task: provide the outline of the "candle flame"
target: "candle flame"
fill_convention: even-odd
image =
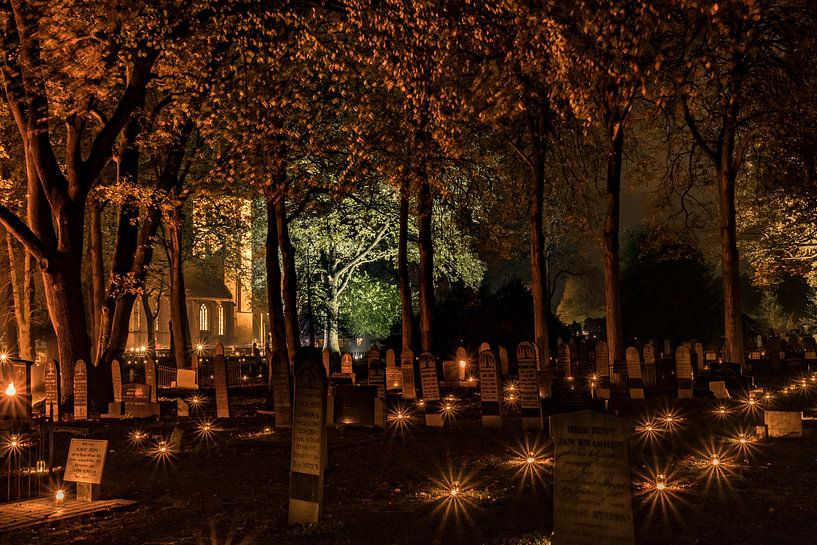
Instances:
[[[16,395],[16,389],[13,382],[10,382],[5,391],[5,395],[9,396],[10,397]]]

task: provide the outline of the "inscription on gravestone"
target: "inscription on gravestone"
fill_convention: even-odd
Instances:
[[[353,374],[353,360],[351,354],[347,353],[344,353],[341,358],[341,373],[349,375]]]
[[[539,397],[539,391],[536,354],[533,344],[529,342],[521,342],[517,348],[518,385],[520,404],[523,420],[523,428],[530,429],[541,428],[541,407]]]
[[[443,414],[439,412],[440,398],[439,383],[435,359],[433,355],[427,352],[423,352],[419,358],[419,369],[423,399],[425,403],[425,421],[427,426],[439,427],[443,426]]]
[[[74,377],[73,381],[74,389],[74,420],[84,420],[88,418],[87,376],[87,369],[84,360],[78,360],[75,365],[74,370]]]
[[[283,351],[279,350],[272,355],[271,373],[272,371],[272,386],[276,428],[287,428],[291,427],[292,410],[291,406],[290,369],[288,357]]]
[[[230,418],[229,396],[227,378],[226,363],[223,344],[218,343],[215,348],[215,353],[213,357],[213,372],[215,391],[217,414],[217,418]]]
[[[59,366],[56,361],[50,360],[45,364],[44,375],[45,397],[45,406],[44,408],[46,416],[58,422],[60,418],[59,406],[60,402],[60,387]]]
[[[631,399],[644,399],[644,392],[642,378],[640,357],[637,348],[633,347],[626,348],[625,356],[628,376],[628,383]]]
[[[113,360],[111,366],[111,376],[112,380],[113,390],[114,403],[122,402],[122,390],[121,367],[119,360]]]
[[[315,349],[300,349],[296,354],[295,404],[292,436],[288,524],[317,524],[321,517],[324,482],[324,469],[326,465],[326,422],[327,379]]]
[[[479,356],[480,389],[481,401],[482,421],[483,427],[501,427],[501,414],[500,409],[501,395],[500,388],[501,380],[498,374],[496,358],[491,350],[483,350]]]
[[[702,343],[695,343],[694,347],[696,356],[696,361],[699,372],[705,365],[705,361],[704,348]]]
[[[551,434],[554,440],[555,455],[554,474],[554,545],[635,545],[632,504],[631,480],[626,439],[629,431],[623,420],[590,410],[550,416]]]
[[[401,353],[401,371],[402,389],[403,399],[416,399],[416,392],[414,374],[414,353],[411,351],[405,351]]]
[[[101,484],[107,450],[108,440],[76,439],[72,438],[70,443],[67,461],[65,467],[63,480],[78,483]]]
[[[692,399],[693,395],[693,381],[691,355],[689,348],[682,345],[677,348],[675,357],[676,369],[677,390],[679,399]]]

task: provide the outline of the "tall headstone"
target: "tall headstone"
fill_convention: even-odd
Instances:
[[[483,427],[494,428],[502,428],[501,411],[501,378],[496,359],[492,351],[489,349],[480,352],[479,359],[480,388],[482,423]]]
[[[54,360],[50,360],[45,364],[44,375],[45,399],[44,411],[47,417],[51,418],[57,423],[60,419],[60,390],[61,386],[59,364]]]
[[[150,388],[150,402],[154,403],[158,402],[157,366],[154,360],[148,356],[145,362],[145,379],[146,383]]]
[[[292,438],[288,521],[290,525],[315,525],[320,521],[323,501],[324,471],[327,464],[326,429],[327,378],[316,349],[302,348],[296,352],[295,375],[295,402]]]
[[[541,412],[541,406],[539,395],[538,375],[536,367],[536,354],[533,343],[527,342],[521,342],[517,348],[518,385],[523,428],[529,430],[542,429]]]
[[[644,345],[643,350],[644,363],[643,376],[644,386],[648,388],[654,388],[657,384],[657,378],[655,353],[655,349],[653,344],[650,342]]]
[[[697,367],[700,372],[706,365],[704,357],[704,348],[702,343],[696,342],[694,346],[696,357]]]
[[[322,361],[325,371],[327,377],[331,376],[331,354],[328,348],[324,348],[321,353]]]
[[[509,361],[509,357],[507,349],[503,346],[499,346],[498,351],[500,363],[500,370],[502,376],[509,376],[510,372]]]
[[[386,360],[386,368],[396,368],[396,357],[394,349],[388,349],[385,356]]]
[[[344,353],[341,357],[341,373],[344,374],[349,375],[353,374],[353,359],[350,353]]]
[[[401,353],[401,361],[402,389],[403,399],[416,399],[416,392],[414,374],[414,353],[409,350]]]
[[[443,415],[440,411],[440,398],[439,381],[435,359],[433,355],[427,352],[423,352],[419,358],[419,368],[420,380],[422,391],[422,398],[425,404],[425,421],[427,426],[439,427],[443,427]]]
[[[213,370],[216,402],[217,418],[231,418],[229,402],[229,397],[227,376],[226,363],[223,344],[218,343],[215,348],[213,359]]]
[[[626,440],[630,431],[622,419],[590,411],[580,411],[550,416],[550,425],[555,451],[554,478],[554,545],[635,545],[632,501],[632,485]]]
[[[603,340],[597,340],[595,348],[595,363],[598,385],[598,396],[602,399],[610,399],[611,395],[609,381],[609,352],[607,343]]]
[[[691,354],[689,348],[682,345],[677,348],[675,356],[678,399],[692,399],[693,395],[693,380]]]
[[[373,366],[379,367],[381,360],[381,355],[379,349],[373,345],[369,350],[366,355],[367,361],[367,368],[369,372],[369,377],[371,380],[371,370]]]
[[[396,367],[396,356],[394,350],[388,349],[386,353],[386,376],[385,378],[387,390],[402,390],[402,377],[401,370]]]
[[[84,360],[78,360],[74,367],[73,388],[74,386],[74,412],[73,416],[74,420],[86,420],[88,417],[88,409],[87,368]]]
[[[278,350],[272,356],[272,362],[271,369],[273,398],[276,428],[287,428],[291,427],[292,414],[291,397],[290,367],[287,355],[284,351]]]
[[[569,344],[562,343],[557,347],[558,355],[558,361],[559,371],[563,373],[566,378],[572,376],[571,361],[571,349]]]
[[[122,388],[121,369],[121,365],[119,361],[115,359],[111,364],[111,376],[113,389],[113,393],[114,403],[122,403]]]
[[[491,350],[490,344],[486,342],[484,342],[480,344],[479,349],[479,351],[480,355],[483,351],[487,350]]]
[[[628,376],[628,385],[631,399],[644,399],[644,389],[642,379],[640,356],[637,348],[633,347],[627,347],[625,356]]]

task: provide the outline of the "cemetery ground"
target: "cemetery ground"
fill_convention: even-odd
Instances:
[[[255,414],[264,392],[244,389],[233,398],[234,418],[215,421],[213,396],[198,417],[75,423],[57,435],[55,460],[64,459],[70,437],[82,435],[110,441],[101,497],[136,500],[132,508],[46,524],[3,535],[3,545],[70,543],[150,544],[329,543],[427,544],[434,543],[548,544],[553,525],[553,443],[542,434],[523,434],[518,417],[506,417],[504,429],[481,429],[478,402],[460,400],[457,412],[443,429],[426,428],[418,418],[408,427],[394,422],[384,430],[354,428],[330,429],[323,518],[316,529],[287,526],[290,439],[288,431],[274,431],[272,417]],[[817,440],[807,422],[804,439],[757,439],[750,427],[758,417],[755,410],[732,401],[729,415],[717,414],[717,401],[654,398],[636,405],[629,401],[615,402],[611,408],[634,421],[636,428],[630,448],[637,544],[804,544],[817,542]],[[155,441],[168,438],[177,423],[185,432],[182,450],[176,455],[159,456]]]

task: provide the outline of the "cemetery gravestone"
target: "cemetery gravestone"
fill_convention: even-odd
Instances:
[[[230,411],[226,364],[223,344],[218,343],[215,348],[215,353],[213,359],[215,395],[216,399],[217,418],[230,418],[231,414]]]
[[[507,349],[503,346],[499,346],[498,352],[499,353],[501,376],[509,376],[510,372],[509,369],[509,358]]]
[[[402,377],[401,370],[396,367],[396,359],[394,350],[390,349],[386,351],[386,390],[402,390]]]
[[[676,374],[678,397],[680,399],[692,399],[693,395],[693,381],[691,355],[689,348],[682,345],[677,348],[675,357],[676,367]]]
[[[125,407],[123,411],[126,417],[143,417],[158,416],[160,412],[159,404],[150,401],[150,388],[148,385],[139,383],[128,383],[123,386],[123,400],[122,405]]]
[[[371,382],[371,372],[373,367],[378,367],[381,361],[381,357],[380,352],[376,346],[372,346],[367,353],[367,368],[369,373],[368,377]]]
[[[631,399],[645,399],[642,378],[640,357],[637,348],[633,347],[626,348],[626,361],[628,377],[628,383]]]
[[[554,545],[592,545],[596,544],[635,545],[630,471],[626,439],[630,430],[621,419],[588,410],[550,416],[551,434],[554,440],[555,455],[554,474]]]
[[[78,360],[74,367],[74,377],[73,381],[74,391],[74,420],[85,420],[88,418],[87,373],[87,368],[84,360]]]
[[[401,363],[402,389],[403,399],[416,399],[416,393],[414,375],[414,355],[412,351],[405,351],[401,353]]]
[[[335,424],[339,424],[351,426],[383,426],[382,418],[378,421],[376,413],[377,395],[377,388],[373,386],[357,386],[345,384],[340,384],[335,387],[335,391],[332,397],[334,405],[333,415]]]
[[[518,382],[523,429],[542,429],[541,414],[541,407],[539,396],[538,374],[536,368],[536,354],[533,345],[529,342],[521,342],[517,348]]]
[[[344,353],[341,358],[341,373],[348,375],[353,375],[353,360],[351,354],[347,353]]]
[[[439,383],[437,374],[436,363],[433,355],[427,352],[420,354],[419,363],[419,368],[422,394],[425,405],[425,421],[427,426],[439,427],[443,427],[443,415],[440,411],[439,403],[440,399]]]
[[[483,351],[487,350],[491,350],[489,343],[485,342],[484,342],[480,344],[479,349],[479,350],[480,355]]]
[[[112,379],[113,391],[114,402],[118,403],[122,401],[122,391],[121,368],[120,362],[117,360],[113,360],[111,366],[111,375]]]
[[[501,378],[498,374],[496,358],[491,350],[483,350],[479,356],[479,367],[482,422],[483,427],[496,428],[501,428],[502,424],[500,407],[501,397],[500,384],[501,386]]]
[[[657,376],[655,362],[656,364],[655,355],[655,350],[653,345],[651,342],[644,345],[643,350],[644,365],[643,374],[643,380],[645,388],[654,388],[657,384]]]
[[[458,361],[447,360],[443,362],[443,373],[444,381],[451,384],[459,382],[461,374],[460,371],[460,366]]]
[[[176,373],[177,377],[176,384],[176,388],[196,390],[198,389],[196,373],[197,374],[196,370],[190,369],[178,369]]]
[[[69,450],[64,472],[63,480],[76,483],[77,501],[93,501],[99,499],[100,487],[102,480],[107,450],[108,440],[76,439],[72,438],[70,443]]]
[[[611,395],[609,381],[609,354],[607,342],[603,340],[597,340],[595,348],[595,361],[598,385],[598,396],[602,399],[610,399]]]
[[[572,376],[571,367],[571,350],[569,345],[563,343],[558,346],[557,350],[558,352],[558,362],[559,370],[567,377]]]
[[[176,398],[177,408],[177,417],[189,417],[189,405],[181,398]]]
[[[288,521],[290,525],[313,525],[318,523],[321,517],[324,482],[324,470],[327,464],[326,433],[325,421],[327,393],[327,379],[314,349],[300,349],[296,355],[295,401],[292,440]]]
[[[272,355],[272,380],[273,398],[276,428],[289,428],[291,425],[292,412],[291,401],[290,372],[289,360],[283,351],[279,350]]]
[[[706,366],[704,352],[703,343],[695,343],[694,347],[696,356],[696,360],[699,372]]]
[[[803,438],[802,412],[794,411],[764,411],[764,420],[767,432],[768,438]]]
[[[156,364],[152,358],[148,357],[145,363],[145,382],[150,388],[150,402],[154,403],[158,401],[158,395],[157,372]]]
[[[54,360],[50,360],[45,365],[44,374],[45,402],[44,411],[46,416],[52,419],[57,423],[60,419],[60,388],[61,386],[59,372],[59,364]]]

